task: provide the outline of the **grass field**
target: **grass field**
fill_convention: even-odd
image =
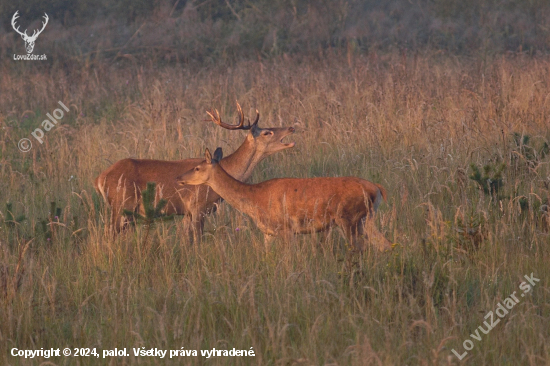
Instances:
[[[550,202],[550,102],[550,59],[514,54],[489,58],[468,58],[428,52],[357,55],[352,50],[323,60],[286,56],[267,61],[247,61],[204,67],[138,65],[130,59],[92,67],[1,66],[0,91],[0,364],[11,365],[93,365],[198,365],[459,365],[550,365]],[[295,126],[295,147],[264,160],[253,174],[252,183],[276,177],[357,176],[382,184],[390,195],[376,217],[380,229],[395,246],[393,252],[350,255],[341,234],[296,236],[291,242],[276,241],[266,249],[261,233],[250,220],[224,203],[207,221],[205,235],[197,246],[186,242],[181,220],[156,224],[145,243],[142,226],[114,240],[108,233],[109,211],[93,190],[92,179],[118,159],[133,157],[172,160],[203,156],[205,148],[222,147],[227,155],[244,140],[244,132],[224,130],[205,120],[205,110],[216,107],[228,122],[235,116],[235,98],[250,116],[256,107],[261,113],[260,126]],[[486,320],[485,315],[509,297],[531,273],[540,280],[487,335],[479,331],[480,341],[469,336]],[[26,359],[9,355],[12,349],[96,348],[100,357]],[[50,132],[45,132],[42,145],[30,135],[58,105],[59,100],[71,109]],[[198,357],[134,357],[133,347],[198,350]],[[199,350],[224,349],[250,350],[252,346],[255,357],[201,357]],[[102,350],[127,348],[129,356],[102,358]],[[22,137],[33,141],[32,151],[23,154],[16,145]],[[473,341],[473,349],[460,361],[450,350],[463,354],[466,339]]]

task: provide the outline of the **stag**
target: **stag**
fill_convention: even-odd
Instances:
[[[137,212],[143,212],[141,201],[141,191],[145,189],[147,182],[156,182],[162,198],[169,200],[165,210],[166,214],[184,215],[184,223],[187,231],[192,231],[193,241],[197,241],[202,233],[205,215],[214,211],[216,203],[220,202],[222,198],[206,186],[179,186],[176,182],[177,176],[195,167],[204,160],[199,158],[194,158],[175,161],[171,161],[140,159],[124,159],[117,162],[100,174],[94,181],[95,188],[112,208],[112,215],[111,222],[115,234],[124,229],[128,222],[122,214],[124,209]],[[260,161],[277,152],[294,146],[294,142],[284,144],[283,139],[295,131],[293,127],[273,128],[259,128],[258,123],[260,116],[258,110],[253,123],[244,124],[244,113],[237,102],[239,121],[238,125],[231,125],[222,121],[217,110],[213,112],[207,112],[212,122],[228,130],[244,130],[249,131],[244,141],[237,150],[219,162],[226,171],[238,180],[246,181],[251,175],[253,170]]]
[[[366,235],[371,244],[381,251],[391,249],[391,243],[374,227],[374,215],[381,201],[386,199],[386,191],[382,186],[356,177],[289,178],[273,179],[256,184],[248,184],[240,182],[228,174],[221,163],[223,155],[220,147],[214,152],[214,159],[206,148],[205,161],[177,178],[178,184],[189,185],[208,185],[227,202],[236,209],[248,215],[264,234],[266,245],[272,240],[273,236],[324,231],[338,225],[353,248],[359,251],[364,251],[364,241],[359,241],[359,236]]]
[[[40,31],[34,30],[32,36],[27,36],[27,29],[23,32],[19,31],[19,26],[16,27],[16,19],[20,18],[17,10],[16,13],[13,15],[11,23],[13,28],[16,32],[20,34],[25,43],[25,47],[28,54],[32,53],[34,48],[36,39],[42,32],[45,28],[47,24],[49,19],[47,14],[44,15],[45,22],[42,22],[43,25]]]

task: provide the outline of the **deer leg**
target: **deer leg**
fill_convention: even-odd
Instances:
[[[132,219],[124,214],[124,210],[131,211],[138,211],[140,207],[139,203],[140,199],[140,195],[136,193],[136,196],[126,196],[127,187],[124,187],[121,194],[115,196],[111,206],[112,207],[111,218],[111,224],[114,236],[120,233],[129,228]]]
[[[329,226],[329,228],[325,231],[321,232],[321,242],[324,243],[328,242],[331,239],[333,230],[333,226]]]
[[[123,229],[124,225],[124,219],[122,215],[118,215],[116,211],[113,210],[111,217],[111,225],[113,232],[114,236],[120,233]]]
[[[135,209],[131,205],[119,205],[112,205],[111,220],[111,229],[115,237],[122,232],[129,228],[131,220],[127,217],[122,214],[124,209],[131,210]]]
[[[185,238],[186,242],[190,244],[193,243],[193,239],[194,239],[193,235],[192,222],[192,216],[189,214],[185,214],[182,220],[183,229],[184,233],[183,237]]]
[[[193,238],[193,242],[198,244],[200,241],[202,237],[204,226],[204,219],[201,215],[197,215],[197,217],[193,216],[193,221],[192,219],[191,227]]]
[[[344,218],[339,218],[341,219],[335,220],[336,225],[339,226],[348,242],[350,247],[349,249],[353,251],[357,251],[361,252],[365,249],[363,243],[358,240],[359,228],[360,225],[355,224]]]
[[[122,224],[121,221],[122,217],[117,216],[117,212],[118,211],[113,208],[111,214],[111,222],[110,229],[112,232],[113,237],[116,237],[120,232],[122,228]]]
[[[184,216],[183,221],[184,229],[187,239],[189,243],[199,243],[201,239],[203,231],[204,225],[204,215],[196,211],[192,212],[194,213],[189,213]]]

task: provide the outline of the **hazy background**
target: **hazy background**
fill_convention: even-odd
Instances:
[[[21,16],[18,20],[22,30],[40,28],[40,16],[46,12],[50,18],[47,32],[40,34],[34,54],[47,53],[54,60],[95,60],[116,55],[130,57],[154,56],[167,62],[210,62],[293,54],[322,56],[324,52],[347,49],[368,53],[393,50],[408,51],[431,49],[458,55],[488,54],[523,51],[530,54],[545,53],[550,49],[550,2],[545,0],[393,0],[385,1],[363,0],[289,0],[229,1],[225,0],[169,1],[129,0],[114,1],[100,0],[8,1],[2,0],[0,4],[0,57],[5,61],[7,55],[23,52],[20,37],[11,28],[11,17],[18,9]]]

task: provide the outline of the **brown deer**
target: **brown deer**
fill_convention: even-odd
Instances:
[[[195,243],[202,233],[205,215],[215,210],[215,204],[221,200],[220,196],[206,186],[181,186],[177,184],[176,177],[200,164],[204,159],[196,158],[172,161],[141,159],[129,159],[118,161],[101,173],[94,181],[95,188],[112,208],[112,216],[111,221],[115,234],[121,231],[128,221],[122,214],[124,209],[137,212],[144,212],[141,203],[141,191],[145,189],[147,182],[157,182],[157,196],[169,200],[165,210],[165,214],[185,215],[184,220],[187,229],[191,228]],[[244,113],[237,102],[239,121],[238,125],[229,125],[222,121],[217,110],[213,113],[207,112],[213,122],[222,127],[231,130],[248,130],[249,132],[244,141],[238,149],[219,163],[230,174],[237,179],[245,181],[251,176],[253,170],[261,160],[277,152],[295,146],[294,142],[284,144],[283,139],[295,131],[293,127],[275,128],[262,128],[258,126],[259,114],[257,110],[255,121],[251,124],[244,125]]]
[[[277,234],[308,233],[323,231],[335,225],[341,228],[346,238],[355,249],[363,251],[364,247],[358,240],[358,235],[366,234],[369,241],[381,251],[391,249],[391,243],[375,228],[373,217],[382,199],[386,200],[386,191],[382,186],[356,177],[327,177],[298,179],[294,178],[271,179],[257,184],[242,183],[229,175],[220,163],[223,153],[219,147],[212,156],[206,148],[205,161],[177,178],[180,185],[198,185],[205,184],[209,186],[234,208],[250,216],[265,236],[266,244]]]

